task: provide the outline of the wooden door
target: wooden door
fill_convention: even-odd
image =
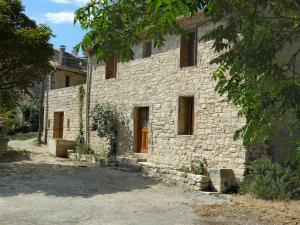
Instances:
[[[141,107],[143,108],[138,108],[138,113],[137,118],[138,128],[138,152],[143,153],[148,153],[148,131],[149,113],[149,108],[147,107]]]
[[[64,121],[64,112],[55,112],[54,115],[54,119],[53,134],[53,138],[63,138],[63,133],[64,125],[63,127]]]

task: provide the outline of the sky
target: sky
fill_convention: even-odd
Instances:
[[[73,22],[75,10],[83,6],[90,0],[22,0],[23,4],[25,8],[26,15],[38,23],[46,24],[52,29],[53,33],[56,37],[52,38],[51,41],[55,48],[59,48],[60,45],[64,45],[67,47],[67,51],[71,52],[74,46],[79,43],[86,32],[81,29],[79,25],[74,26]]]

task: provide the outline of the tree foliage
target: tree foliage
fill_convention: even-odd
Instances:
[[[300,46],[296,46],[291,53],[291,56],[285,59],[278,59],[278,55],[289,42],[295,44],[300,35],[300,0],[294,0],[93,0],[85,6],[76,11],[75,22],[80,23],[83,28],[89,30],[82,42],[76,47],[86,49],[91,48],[99,60],[105,60],[113,55],[117,55],[120,61],[127,61],[133,58],[134,54],[131,47],[142,38],[156,39],[157,48],[163,45],[165,35],[176,35],[182,33],[177,21],[179,17],[191,17],[202,10],[217,26],[204,36],[203,40],[213,40],[213,47],[218,56],[210,62],[220,65],[212,77],[218,82],[216,89],[219,94],[227,96],[230,101],[239,107],[239,115],[246,118],[246,125],[236,132],[235,138],[242,137],[245,145],[262,142],[276,133],[278,129],[285,125],[290,128],[298,127],[300,120],[300,87],[299,72],[296,66],[297,58],[300,52]]]
[[[44,75],[48,74],[52,69],[49,61],[52,57],[53,53],[52,45],[48,42],[52,36],[51,30],[46,25],[38,25],[24,14],[24,8],[20,0],[0,0],[0,92],[9,91],[14,100],[18,101],[21,93],[26,92],[26,90],[38,81],[40,81]]]

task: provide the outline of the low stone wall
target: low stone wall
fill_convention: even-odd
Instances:
[[[162,179],[164,183],[181,186],[182,187],[187,190],[194,191],[204,191],[209,189],[210,187],[210,177],[201,175],[197,175],[178,171],[171,168],[172,167],[150,164],[152,163],[141,162],[138,164],[142,166],[142,172],[149,176],[153,177],[157,177]]]
[[[4,123],[1,119],[0,117],[0,157],[6,152],[7,148],[7,144],[9,139],[6,136],[4,128]]]
[[[68,150],[68,159],[74,161],[86,162],[86,163],[100,167],[106,167],[108,165],[107,160],[101,157],[93,155],[88,155],[76,153],[75,152],[74,150]]]

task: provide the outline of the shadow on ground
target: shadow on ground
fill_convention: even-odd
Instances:
[[[30,152],[26,150],[17,150],[11,147],[8,147],[8,149],[0,159],[0,163],[17,162],[25,161],[26,160],[31,160],[30,157],[31,152]]]
[[[151,178],[142,176],[140,173],[119,171],[111,168],[95,168],[53,164],[39,163],[35,164],[31,163],[0,163],[0,197],[9,197],[24,194],[42,193],[46,195],[51,195],[59,197],[65,197],[80,196],[88,198],[100,194],[104,195],[119,192],[129,192],[136,189],[146,189],[160,182],[161,181]]]

